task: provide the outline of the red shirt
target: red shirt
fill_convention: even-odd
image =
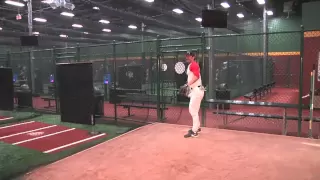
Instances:
[[[200,77],[200,68],[198,63],[194,61],[192,62],[191,62],[190,66],[190,70],[194,75],[195,76],[198,78]]]

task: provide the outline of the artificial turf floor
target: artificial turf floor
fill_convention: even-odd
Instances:
[[[60,121],[60,116],[56,115],[44,115],[31,119],[33,121],[43,122],[49,124],[63,125],[63,126],[91,131],[106,133],[108,134],[106,137],[81,144],[69,149],[63,150],[65,151],[49,154],[45,154],[41,152],[12,145],[0,142],[0,180],[19,179],[19,176],[39,166],[48,164],[81,151],[115,137],[129,131],[133,127],[125,126],[121,126],[101,124],[96,124],[93,129],[92,126],[86,125],[77,124],[69,123],[64,123]],[[1,126],[5,126],[9,124],[0,125]]]

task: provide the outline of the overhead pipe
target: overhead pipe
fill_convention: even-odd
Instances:
[[[82,38],[75,38],[73,37],[63,38],[56,36],[45,36],[39,35],[38,38],[40,41],[43,40],[48,40],[64,42],[68,42],[91,43],[96,43],[100,44],[104,43],[108,43],[111,41],[101,40],[92,39]],[[13,37],[28,36],[28,33],[26,32],[18,32],[6,31],[2,30],[1,32],[0,30],[0,36],[9,37]]]
[[[0,41],[0,45],[2,45],[17,46],[21,47],[21,44],[20,39],[16,38],[5,38],[7,39],[1,38]],[[64,47],[65,43],[64,43],[53,41],[42,40],[41,42],[40,40],[41,48],[45,48],[60,47]]]

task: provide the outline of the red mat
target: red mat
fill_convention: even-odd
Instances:
[[[92,137],[87,131],[78,129],[77,129],[70,131],[59,134],[56,135],[43,138],[28,142],[20,144],[20,146],[32,149],[35,149],[44,152],[50,150],[70,144],[87,139],[88,138]],[[91,141],[95,139],[101,138],[107,136],[103,134],[100,135],[102,136],[97,136],[96,138],[90,139]],[[63,150],[67,148],[62,148],[54,152],[58,152]],[[69,148],[75,146],[73,145],[69,146],[67,147]]]
[[[7,143],[40,151],[47,153],[59,152],[68,148],[74,147],[74,146],[94,140],[105,137],[107,134],[101,134],[94,136],[90,135],[89,132],[84,130],[55,125],[38,122],[29,121],[31,122],[27,122],[0,127],[0,140]]]
[[[69,129],[69,128],[61,126],[56,126],[49,128],[32,132],[22,134],[11,137],[9,137],[1,140],[7,143],[13,144],[19,142],[24,141],[26,140],[40,137],[55,133]],[[49,125],[48,127],[50,127]]]
[[[31,130],[40,128],[48,126],[49,125],[44,123],[38,122],[29,122],[25,123],[21,123],[7,126],[4,126],[0,127],[0,137],[7,136],[9,135]]]

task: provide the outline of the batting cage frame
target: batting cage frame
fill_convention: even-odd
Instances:
[[[203,126],[212,127],[221,127],[235,129],[245,129],[253,131],[283,134],[281,119],[288,119],[288,134],[299,136],[305,136],[309,130],[304,122],[310,119],[307,114],[309,101],[301,98],[310,90],[305,88],[309,86],[306,79],[305,68],[310,69],[309,62],[304,61],[305,57],[315,59],[317,52],[313,49],[317,31],[305,31],[302,27],[301,31],[290,31],[248,34],[235,34],[207,36],[203,34],[193,37],[161,38],[130,42],[113,42],[109,44],[46,49],[35,49],[18,52],[7,52],[0,55],[0,66],[11,67],[16,78],[25,77],[30,91],[33,92],[30,110],[24,109],[32,114],[51,113],[60,114],[59,101],[55,91],[55,79],[57,75],[54,69],[56,63],[66,63],[89,62],[93,63],[93,73],[95,93],[101,98],[96,99],[100,104],[96,111],[96,116],[112,123],[119,123],[123,121],[138,123],[164,122],[168,123],[190,125],[191,121],[188,112],[188,98],[178,96],[177,90],[185,81],[185,70],[187,66],[185,62],[185,52],[190,51],[195,52],[201,69],[201,77],[206,90],[200,115]],[[269,42],[267,55],[263,49],[263,38],[267,34]],[[313,122],[317,124],[318,112],[314,109]],[[34,66],[32,70],[30,55],[32,51]],[[235,119],[225,124],[226,115],[230,119]],[[213,42],[213,48],[209,48],[209,40]],[[254,103],[266,103],[263,107]],[[278,41],[283,37],[287,41]],[[252,102],[252,106],[243,102]],[[296,51],[289,51],[289,46]],[[281,108],[288,110],[284,113]],[[218,106],[220,113],[216,112]],[[234,102],[242,102],[240,105]]]

